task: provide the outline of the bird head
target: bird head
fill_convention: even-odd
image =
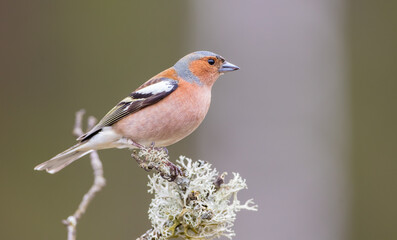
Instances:
[[[189,82],[196,83],[200,85],[206,85],[211,87],[214,83],[220,76],[226,72],[234,71],[239,69],[239,67],[226,61],[223,57],[217,54],[207,51],[198,51],[187,55],[180,59],[174,66],[175,71],[177,72],[178,76],[185,80]]]

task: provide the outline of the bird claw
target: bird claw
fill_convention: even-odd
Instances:
[[[137,162],[139,166],[148,172],[153,169],[157,170],[163,178],[171,182],[175,180],[179,176],[183,176],[183,172],[179,167],[168,160],[168,157],[152,159],[152,158],[147,156],[152,154],[153,151],[162,151],[168,155],[168,149],[164,147],[156,147],[153,141],[148,148],[135,142],[130,140],[131,145],[139,149],[134,149],[131,155]],[[143,150],[149,155],[147,155],[142,155],[138,152]],[[151,156],[156,156],[155,154]]]
[[[169,152],[168,149],[165,147],[155,147],[155,142],[152,142],[150,148],[153,150],[160,151],[164,151],[168,156]]]
[[[162,147],[160,148],[162,152],[163,150],[168,156],[169,152],[168,149],[165,147]]]

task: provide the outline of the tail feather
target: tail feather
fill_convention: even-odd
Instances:
[[[80,143],[72,147],[57,155],[51,159],[36,166],[34,169],[37,170],[42,171],[40,170],[45,170],[49,173],[53,174],[61,170],[76,160],[93,151],[91,150],[83,150],[82,147],[83,143]]]

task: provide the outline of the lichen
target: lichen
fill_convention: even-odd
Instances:
[[[153,174],[149,179],[149,193],[154,194],[149,210],[149,218],[152,224],[152,229],[146,233],[145,239],[156,240],[162,240],[176,237],[180,237],[186,239],[213,239],[221,236],[225,236],[231,239],[235,234],[232,227],[236,218],[236,212],[243,209],[256,211],[257,207],[251,198],[242,205],[237,197],[237,193],[241,190],[247,188],[246,181],[237,173],[233,173],[233,176],[228,183],[224,183],[224,177],[226,173],[221,174],[207,162],[201,161],[193,161],[190,159],[182,156],[176,161],[178,166],[184,174],[173,181],[169,181],[163,178],[160,173]]]

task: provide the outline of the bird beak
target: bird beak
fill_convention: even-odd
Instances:
[[[239,68],[239,67],[233,64],[226,61],[225,61],[219,70],[220,73],[228,72],[238,70]]]

